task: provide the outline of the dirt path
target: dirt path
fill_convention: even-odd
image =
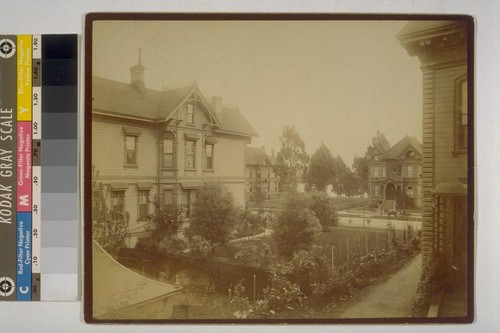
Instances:
[[[416,292],[421,271],[421,264],[422,256],[418,255],[400,270],[396,272],[386,281],[370,288],[371,289],[366,295],[347,307],[341,314],[340,318],[376,318],[399,317],[409,317],[411,308],[416,296]]]

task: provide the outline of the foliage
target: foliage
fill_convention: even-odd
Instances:
[[[324,230],[328,230],[329,228],[337,225],[338,221],[338,217],[335,209],[329,197],[325,194],[318,194],[320,193],[312,195],[310,203],[309,208],[314,214],[318,220]]]
[[[276,241],[279,253],[287,257],[291,257],[294,251],[307,248],[312,244],[315,236],[321,229],[321,225],[315,215],[308,209],[306,201],[299,196],[293,195],[289,195],[284,198],[284,205],[282,210],[278,213],[276,222],[274,228],[273,239]]]
[[[353,174],[359,195],[368,192],[368,188],[369,166],[369,160],[366,156],[362,157],[356,156],[353,160],[353,166],[352,164]]]
[[[186,208],[180,208],[174,205],[170,205],[165,207],[161,209],[157,209],[157,213],[148,215],[146,219],[154,224],[154,228],[151,231],[152,238],[155,243],[158,244],[164,240],[172,238],[177,235],[180,226],[182,222],[182,220],[186,218]]]
[[[415,200],[406,193],[400,191],[396,191],[396,200],[397,208],[400,209],[411,209],[415,207]]]
[[[234,258],[235,260],[245,265],[257,267],[262,268],[268,268],[275,258],[269,245],[270,244],[265,243],[260,246],[248,241],[246,241],[236,246],[239,250],[235,253]]]
[[[345,193],[345,179],[347,172],[348,169],[341,156],[338,156],[334,158],[333,164],[335,171],[333,179],[331,185],[332,183],[332,190],[339,196],[340,196]]]
[[[321,145],[311,157],[309,166],[305,175],[305,179],[306,185],[308,189],[314,189],[318,191],[325,191],[327,186],[332,183],[335,178],[335,171],[334,159],[329,150],[322,141]]]
[[[298,276],[306,278],[309,283],[313,287],[320,283],[324,282],[331,273],[328,259],[325,254],[322,246],[314,245],[309,249],[296,251],[293,255],[291,262],[293,273]]]
[[[214,248],[212,244],[201,236],[199,235],[195,235],[191,237],[190,237],[188,241],[188,247],[192,256],[199,257],[208,257],[212,255],[214,250]]]
[[[103,248],[107,252],[112,255],[116,255],[120,248],[124,246],[125,235],[128,233],[129,218],[128,213],[113,213],[107,208],[106,198],[109,198],[109,192],[105,191],[103,184],[97,181],[99,174],[93,167],[92,174],[93,174],[92,181],[92,238],[96,240]]]
[[[234,199],[232,193],[226,189],[222,184],[211,184],[202,189],[198,194],[191,217],[190,225],[186,232],[189,238],[198,235],[208,242],[213,249],[217,246],[225,243],[231,239],[231,235],[235,227],[237,216],[237,211],[234,203]]]
[[[300,306],[306,297],[302,292],[297,284],[292,283],[284,276],[280,274],[274,273],[269,278],[268,286],[263,291],[262,298],[255,303],[251,310],[252,316],[259,317],[271,317],[281,311],[286,309],[291,310]]]
[[[383,132],[377,131],[377,132],[373,138],[372,136],[371,145],[368,146],[366,151],[366,155],[371,156],[379,152],[384,152],[390,149],[390,145]]]
[[[309,161],[309,157],[305,151],[305,144],[298,133],[294,126],[285,126],[280,137],[281,148],[277,155],[276,173],[279,177],[280,181],[280,188],[286,192],[296,192],[297,184],[297,177],[302,175]]]
[[[371,140],[371,144],[367,148],[363,157],[355,157],[353,160],[353,169],[354,175],[356,179],[360,193],[364,193],[368,192],[369,165],[370,160],[374,155],[382,153],[386,151],[391,147],[383,132],[378,131]]]
[[[414,304],[413,303],[412,312],[413,316],[425,316],[427,315],[426,311],[430,304],[432,295],[438,291],[441,286],[440,282],[443,278],[438,268],[438,254],[433,250],[428,256],[424,256],[421,276],[417,290],[417,297]]]
[[[256,213],[246,209],[239,212],[239,218],[236,224],[236,231],[235,238],[239,238],[258,234],[264,232],[267,224],[267,216],[265,212],[261,210]]]

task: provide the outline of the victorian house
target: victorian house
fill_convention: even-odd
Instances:
[[[370,158],[369,167],[369,197],[380,203],[383,210],[392,210],[396,209],[395,205],[397,193],[405,193],[413,200],[416,207],[420,207],[422,202],[421,168],[422,164],[422,145],[417,139],[406,136],[389,149],[385,151],[382,149],[375,147]]]
[[[279,196],[279,180],[275,172],[275,168],[277,160],[274,152],[270,155],[266,154],[265,147],[258,148],[254,147],[246,147],[245,152],[245,176],[246,180],[245,195],[246,202],[253,201],[257,202],[275,198]]]
[[[467,292],[473,289],[473,267],[472,262],[474,231],[472,212],[473,200],[466,200],[473,197],[473,171],[471,167],[473,162],[471,124],[473,117],[472,89],[471,85],[473,65],[472,58],[473,54],[468,45],[472,45],[472,21],[418,21],[410,22],[398,33],[397,37],[410,56],[415,56],[419,58],[423,75],[423,144],[422,167],[422,245],[424,257],[424,272],[426,268],[425,263],[436,263],[440,287],[439,292],[434,296],[429,315],[435,316],[472,318],[473,308],[472,298],[467,298]]]
[[[125,83],[94,76],[92,80],[92,165],[98,173],[97,181],[103,184],[106,191],[108,207],[115,213],[127,214],[129,218],[129,232],[126,238],[127,246],[134,247],[139,238],[148,236],[151,231],[145,218],[159,208],[172,205],[183,205],[189,217],[198,190],[210,182],[223,183],[233,194],[237,204],[243,205],[245,192],[245,148],[258,134],[237,108],[224,105],[220,97],[213,97],[209,102],[196,84],[161,91],[146,88],[144,80],[145,69],[139,56],[138,64],[130,68],[131,82]]]

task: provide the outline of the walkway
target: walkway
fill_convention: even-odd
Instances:
[[[400,270],[395,273],[386,281],[380,284],[371,287],[367,294],[350,305],[342,312],[340,317],[345,318],[379,318],[410,317],[410,311],[416,296],[417,288],[421,272],[421,264],[422,256],[419,254]]]

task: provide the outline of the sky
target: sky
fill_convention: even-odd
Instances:
[[[147,88],[160,90],[165,88],[190,84],[195,80],[207,100],[216,95],[222,97],[224,104],[236,105],[261,136],[252,140],[251,146],[265,146],[268,153],[273,149],[277,152],[280,147],[279,139],[284,125],[293,125],[304,140],[308,154],[313,154],[323,141],[334,156],[340,155],[349,167],[354,156],[362,156],[377,131],[384,133],[392,146],[406,135],[422,139],[422,76],[418,59],[408,55],[395,36],[406,22],[400,21],[98,21],[94,24],[93,47],[93,75],[130,83],[129,68],[137,63],[139,47],[141,50]]]

